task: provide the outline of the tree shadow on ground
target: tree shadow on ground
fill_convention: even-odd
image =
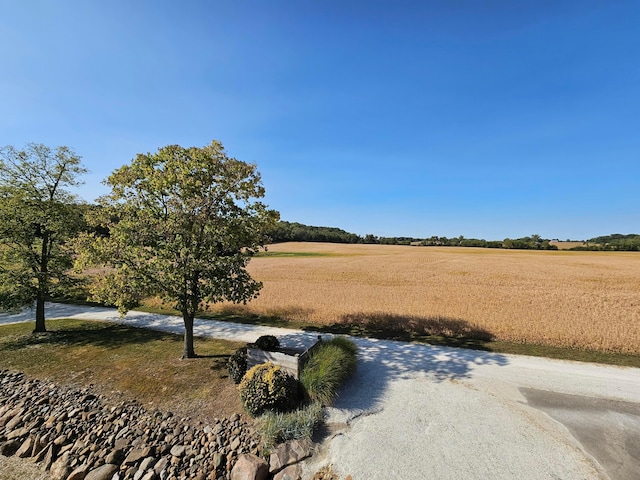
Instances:
[[[314,311],[313,309],[298,307],[287,307],[275,309],[266,313],[255,313],[251,311],[244,305],[228,305],[215,312],[199,312],[197,316],[198,318],[230,322],[249,325],[259,325],[284,328],[290,328],[295,327],[296,321],[291,319],[303,318],[307,318],[311,316]]]
[[[490,351],[486,344],[494,339],[490,332],[471,324],[465,320],[439,316],[425,317],[398,315],[383,313],[360,313],[344,314],[339,321],[329,325],[308,327],[304,330],[318,332],[349,335],[363,337],[396,340],[408,342],[422,342],[437,345],[458,347]]]
[[[203,358],[212,359],[212,363],[210,368],[213,372],[220,373],[219,378],[228,378],[227,371],[227,366],[229,355],[225,354],[217,354],[213,355],[206,355],[198,356],[198,358]]]
[[[484,366],[504,366],[508,364],[508,358],[503,355],[477,350],[387,340],[356,338],[354,340],[358,347],[358,368],[355,374],[341,391],[335,407],[352,410],[355,416],[368,411],[376,410],[383,399],[388,386],[391,382],[419,378],[437,382],[462,380],[473,377],[475,371]]]
[[[12,341],[4,342],[2,348],[9,350],[18,350],[39,345],[74,346],[94,346],[108,349],[113,348],[120,348],[124,346],[136,346],[155,341],[174,340],[175,336],[166,333],[140,328],[131,327],[121,324],[84,322],[81,326],[68,328],[52,329],[44,333],[22,335]]]
[[[473,377],[475,370],[485,366],[503,366],[508,364],[508,358],[503,355],[489,352],[484,344],[492,340],[491,334],[460,319],[437,318],[424,318],[383,314],[361,314],[344,315],[341,321],[326,327],[307,329],[331,335],[340,334],[357,335],[352,339],[358,347],[358,365],[356,373],[341,390],[334,407],[346,411],[347,420],[380,408],[389,383],[419,377],[435,382],[452,381]],[[433,338],[440,340],[441,345],[415,343],[419,341],[432,343]],[[285,336],[281,341],[291,343],[294,339]]]

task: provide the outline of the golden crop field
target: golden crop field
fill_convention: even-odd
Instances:
[[[590,349],[609,352],[640,353],[640,254],[629,252],[522,251],[474,248],[320,244],[316,243],[286,243],[271,246],[267,255],[252,259],[249,266],[250,273],[265,284],[260,296],[246,307],[252,312],[279,316],[291,320],[324,324],[393,321],[414,327],[439,325],[444,332],[456,334],[465,329],[485,331],[498,340]]]

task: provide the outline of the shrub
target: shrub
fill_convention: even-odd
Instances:
[[[261,434],[263,443],[265,447],[270,448],[276,445],[290,440],[307,438],[311,438],[315,427],[323,420],[322,406],[319,402],[314,402],[304,407],[294,411],[285,413],[273,412],[266,412],[257,420],[256,425]]]
[[[227,367],[229,375],[229,377],[233,380],[235,384],[239,384],[245,374],[247,370],[247,349],[248,348],[244,347],[239,349],[231,355],[227,363]]]
[[[297,381],[278,366],[268,363],[264,363],[251,368],[245,375],[239,385],[240,396],[244,409],[252,416],[256,416],[268,410],[277,411],[289,411],[297,406],[299,398]]]
[[[255,344],[259,349],[267,351],[273,351],[279,348],[280,344],[278,339],[272,335],[265,335],[260,337],[256,340]]]
[[[300,380],[306,396],[313,402],[317,402],[326,406],[332,404],[340,387],[354,371],[356,366],[356,354],[357,346],[347,339],[338,337],[330,341],[324,342],[311,353],[308,361],[301,372]]]

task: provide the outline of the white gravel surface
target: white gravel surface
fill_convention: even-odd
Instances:
[[[383,479],[580,479],[617,478],[611,473],[624,470],[606,469],[609,464],[638,461],[638,470],[627,468],[623,471],[640,471],[640,458],[627,454],[625,444],[640,439],[640,418],[634,409],[640,406],[640,369],[608,366],[378,340],[355,338],[359,351],[358,371],[342,391],[336,405],[328,410],[327,422],[335,427],[334,434],[325,439],[320,453],[305,467],[308,476],[319,466],[332,463],[335,470],[356,480]],[[596,399],[601,404],[625,402],[625,422],[620,422],[620,414],[612,414],[603,441],[585,448],[573,430],[527,401],[526,391],[574,396],[581,399]],[[317,335],[297,331],[213,321],[196,320],[195,331],[197,335],[251,342],[264,333],[278,335],[284,345],[311,344]],[[52,304],[47,306],[48,319],[54,317],[119,320],[117,313],[112,309]],[[132,312],[124,320],[129,324],[179,333],[183,331],[181,318]],[[584,406],[576,407],[569,402],[564,409],[573,422],[592,423],[594,413]],[[0,323],[32,320],[33,314],[27,312],[20,315],[0,315]]]

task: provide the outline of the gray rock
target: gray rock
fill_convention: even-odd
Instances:
[[[151,447],[145,447],[143,448],[135,448],[131,450],[123,462],[124,465],[132,465],[151,454]]]
[[[156,458],[152,457],[146,457],[141,463],[139,468],[142,470],[147,470],[152,468],[155,464],[157,460]]]
[[[16,451],[15,455],[20,458],[25,458],[31,456],[35,440],[32,436],[29,436],[22,444],[18,450]]]
[[[117,449],[124,449],[128,448],[131,444],[130,440],[125,438],[120,438],[115,441],[115,443],[114,447]]]
[[[162,457],[154,466],[154,471],[159,475],[162,471],[166,469],[169,464],[169,459],[166,457]]]
[[[105,463],[110,464],[121,464],[125,457],[125,455],[124,451],[120,449],[118,449],[111,451],[105,458]]]
[[[233,451],[237,451],[241,444],[241,442],[240,438],[236,437],[231,443],[229,447],[230,450]]]
[[[266,462],[259,457],[249,454],[244,454],[239,456],[237,461],[231,472],[231,480],[265,480],[269,473],[269,468]]]
[[[183,445],[177,445],[173,447],[172,447],[170,452],[172,456],[178,457],[182,457],[185,453],[186,447]]]
[[[15,415],[5,426],[6,431],[11,431],[15,429],[16,427],[22,423],[22,416],[20,415]]]
[[[74,469],[69,475],[66,480],[84,480],[87,475],[89,469],[89,465],[83,464]]]
[[[32,457],[36,457],[42,450],[46,445],[46,441],[45,437],[44,437],[39,434],[38,433],[35,437],[31,454],[28,456]]]
[[[90,471],[87,475],[84,480],[111,480],[114,475],[119,469],[118,465],[110,464],[105,464]]]
[[[64,454],[54,462],[52,464],[50,468],[50,476],[55,480],[65,480],[70,472],[70,464],[71,458],[68,452]]]
[[[309,441],[293,440],[280,445],[273,450],[270,456],[269,465],[269,469],[270,473],[277,472],[288,466],[299,462],[302,460],[311,456],[311,445]]]
[[[45,470],[47,470],[51,468],[51,466],[55,460],[56,456],[56,447],[55,447],[52,442],[47,449],[43,459],[43,465]]]
[[[22,438],[29,434],[29,430],[25,428],[19,428],[8,433],[7,435],[7,439],[9,440]]]
[[[34,462],[39,463],[44,461],[46,455],[47,455],[49,448],[53,446],[53,444],[52,443],[48,443],[44,445],[43,445],[39,452],[33,458]]]
[[[301,468],[297,465],[290,465],[282,470],[273,477],[273,480],[298,480],[301,476]]]
[[[213,465],[214,469],[220,469],[224,468],[226,459],[224,455],[223,454],[219,452],[215,452],[213,455]]]

